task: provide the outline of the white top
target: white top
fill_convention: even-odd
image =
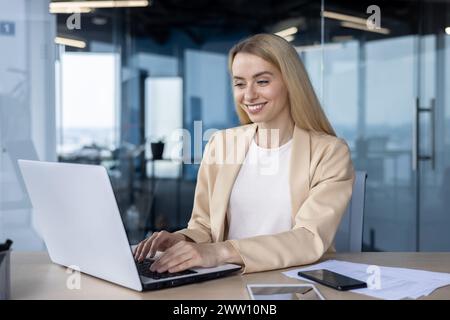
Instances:
[[[229,228],[228,233],[228,239],[240,239],[254,236],[272,234],[288,231],[292,228],[291,213],[291,201],[289,183],[289,168],[292,140],[277,148],[266,149],[258,146],[254,140],[252,141],[243,164],[236,179],[231,194],[227,214]]]

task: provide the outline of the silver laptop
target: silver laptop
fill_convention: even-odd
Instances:
[[[113,191],[106,169],[102,166],[34,161],[24,160],[18,160],[20,169],[34,210],[35,217],[52,262],[66,267],[75,266],[82,272],[138,291],[164,288],[211,279],[227,275],[241,269],[240,265],[228,264],[213,268],[196,268],[175,274],[150,272],[149,267],[152,261],[146,260],[142,263],[136,263],[132,253]]]

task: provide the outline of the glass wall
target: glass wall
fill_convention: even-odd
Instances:
[[[55,18],[48,13],[48,1],[39,0],[35,1],[18,0],[14,1],[0,0],[0,164],[0,242],[7,238],[13,239],[15,250],[41,250],[45,248],[39,236],[39,226],[33,215],[30,203],[17,164],[17,159],[27,159],[56,161],[56,142],[54,96],[55,91],[53,70],[54,60],[53,41],[55,33]]]
[[[449,24],[449,15],[441,14],[437,19],[439,11],[448,12],[449,3],[405,1],[400,4],[386,4],[371,8],[363,3],[356,6],[342,6],[338,8],[330,1],[325,4],[323,59],[323,105],[339,136],[344,137],[350,145],[356,169],[368,173],[364,219],[364,250],[401,251],[426,250],[431,251],[450,250],[450,238],[448,232],[448,208],[444,205],[449,193],[445,173],[448,163],[445,125],[449,123],[445,113],[448,108],[448,75],[445,71],[450,57],[445,26]],[[404,18],[396,18],[394,13],[402,10],[410,15]],[[368,20],[379,23],[378,27],[369,29]],[[306,63],[310,65],[307,52]]]

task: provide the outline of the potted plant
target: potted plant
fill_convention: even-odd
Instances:
[[[151,144],[152,158],[155,160],[159,160],[163,158],[163,154],[164,150],[165,142],[164,138],[159,138],[157,139],[152,141]]]

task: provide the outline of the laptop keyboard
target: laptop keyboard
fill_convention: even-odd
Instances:
[[[195,271],[191,270],[187,270],[175,273],[163,272],[165,273],[159,273],[155,271],[150,271],[150,267],[154,260],[150,259],[145,259],[141,262],[137,262],[136,264],[138,271],[139,274],[146,277],[157,280],[159,279],[163,279],[172,277],[198,273]]]

